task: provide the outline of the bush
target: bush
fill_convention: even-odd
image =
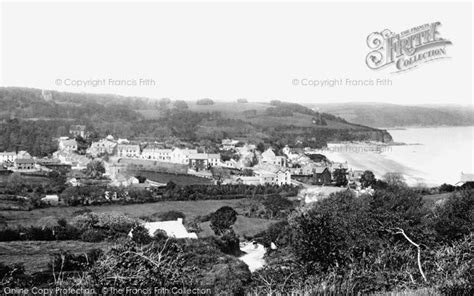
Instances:
[[[160,221],[173,221],[177,220],[179,218],[183,219],[183,222],[185,218],[185,214],[179,211],[171,210],[170,211],[163,213],[157,215]],[[156,214],[152,215],[155,216],[155,215]]]
[[[103,241],[106,237],[106,235],[104,231],[97,229],[88,229],[84,231],[81,236],[81,240],[85,242],[91,242],[96,243],[94,242],[99,242]]]
[[[153,241],[152,237],[149,234],[149,232],[143,225],[139,224],[140,225],[136,225],[132,230],[132,239],[135,243],[140,244],[148,244]]]
[[[21,240],[21,237],[22,229],[18,228],[6,228],[0,230],[0,241],[6,242],[7,241],[14,241]]]
[[[92,267],[93,265],[103,253],[101,249],[92,249],[85,253],[78,254],[74,254],[67,251],[60,251],[52,255],[52,261],[49,265],[49,269],[54,272],[59,274],[64,272],[79,271],[85,271]]]
[[[439,190],[441,193],[446,192],[451,192],[455,191],[456,187],[450,184],[443,183],[439,188]]]
[[[115,239],[119,237],[124,237],[128,235],[134,225],[135,225],[139,222],[136,219],[130,218],[120,213],[113,212],[109,213],[96,213],[92,212],[87,214],[81,215],[74,218],[72,224],[82,232],[84,233],[88,230],[97,230],[101,232],[106,238],[111,239]],[[89,235],[95,236],[92,231]]]
[[[231,227],[235,222],[237,218],[237,213],[235,210],[228,206],[224,206],[224,207],[219,208],[216,212],[212,213],[210,219],[210,226],[215,233],[216,235],[220,235],[224,233],[225,231],[230,229]]]
[[[444,240],[449,242],[452,241],[457,240],[474,231],[474,191],[462,191],[458,193],[453,193],[444,203],[444,204],[435,209],[436,214],[433,222],[434,224],[434,228],[440,237]]]
[[[234,231],[230,230],[228,230],[217,240],[219,248],[223,253],[232,255],[237,256],[241,253],[240,248],[240,244],[239,239],[236,235]]]

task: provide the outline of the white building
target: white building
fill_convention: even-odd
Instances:
[[[166,162],[171,162],[171,156],[172,150],[170,149],[164,149],[159,146],[152,144],[146,146],[143,150],[140,156],[144,159],[154,160]]]
[[[291,183],[291,173],[289,169],[279,169],[275,171],[259,170],[255,170],[255,174],[260,180],[260,184],[262,185],[266,184],[282,186],[283,185],[290,185]]]
[[[276,155],[271,148],[269,148],[264,152],[262,154],[261,162],[264,164],[270,164],[284,167],[285,165],[286,167],[286,157],[282,156],[276,156]]]
[[[60,151],[69,152],[73,152],[78,150],[78,144],[76,140],[74,139],[64,138],[60,138],[58,142],[58,148]]]
[[[220,162],[220,154],[195,153],[197,154],[190,154],[188,158],[189,158],[189,165],[192,167],[197,167],[206,168],[209,166],[213,167],[215,166],[219,166]]]
[[[114,140],[113,142],[113,136],[112,139],[108,138],[100,140],[91,144],[91,147],[88,148],[87,153],[93,156],[97,156],[103,154],[107,154],[112,155],[117,144]]]
[[[14,152],[1,152],[0,155],[0,163],[9,162],[13,163],[16,159],[17,158],[17,154]]]
[[[84,138],[86,134],[86,126],[84,125],[71,125],[70,128],[69,133],[74,136],[80,136]]]
[[[223,139],[221,143],[222,149],[225,150],[234,150],[239,142],[238,140],[228,139]]]
[[[150,236],[154,236],[157,230],[161,230],[165,232],[168,237],[179,238],[177,239],[183,238],[198,239],[196,233],[191,233],[187,231],[183,224],[182,218],[177,218],[179,219],[171,221],[153,222],[147,222],[142,225],[149,231]],[[133,232],[130,233],[133,235]]]
[[[140,156],[140,146],[137,144],[118,144],[117,147],[116,152],[117,150],[117,156],[122,157],[135,158]]]
[[[185,148],[185,149],[176,148],[172,151],[171,156],[171,158],[173,163],[184,164],[188,165],[189,163],[189,156],[193,154],[197,154],[198,153],[196,149],[189,149]]]

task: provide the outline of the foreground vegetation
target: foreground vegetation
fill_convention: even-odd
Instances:
[[[323,293],[383,294],[390,291],[400,292],[404,295],[417,295],[423,291],[429,294],[472,295],[474,202],[473,191],[459,191],[451,193],[442,201],[428,206],[418,191],[407,187],[403,183],[395,182],[377,189],[373,195],[354,196],[350,191],[337,193],[316,203],[298,207],[284,198],[257,200],[249,199],[244,202],[236,200],[215,210],[210,208],[207,215],[197,215],[194,219],[184,214],[186,227],[206,233],[200,240],[173,240],[159,234],[152,238],[140,229],[136,219],[116,214],[77,213],[73,220],[57,221],[41,229],[52,229],[56,237],[66,233],[77,233],[75,239],[106,242],[109,247],[83,255],[63,252],[54,254],[45,272],[34,274],[28,273],[19,265],[3,265],[0,269],[1,285],[60,287],[93,288],[99,291],[105,287],[163,287],[212,288],[213,294],[286,294],[292,291],[314,294]],[[244,237],[236,231],[239,218],[245,216],[252,219],[280,219],[249,236],[268,247],[273,243],[278,249],[268,248],[265,267],[251,274],[243,263],[239,261],[238,241]],[[202,221],[207,229],[199,230],[196,221]],[[167,219],[182,213],[170,213]],[[127,234],[133,229],[133,240]],[[416,291],[411,294],[403,294],[403,291]],[[210,200],[192,203],[209,203]]]

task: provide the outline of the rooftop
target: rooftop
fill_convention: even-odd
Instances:
[[[144,223],[144,227],[148,230],[150,235],[153,236],[157,230],[164,230],[169,237],[180,238],[188,238],[197,239],[197,234],[188,232],[184,226],[180,217],[177,220],[157,222],[148,222]]]

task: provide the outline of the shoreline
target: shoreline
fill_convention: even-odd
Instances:
[[[430,176],[423,172],[412,168],[398,161],[380,153],[368,152],[353,153],[347,152],[329,152],[327,150],[325,156],[330,160],[336,162],[347,162],[350,169],[357,170],[371,170],[377,178],[382,178],[386,173],[395,172],[402,174],[406,182],[409,186],[413,186],[421,184],[432,187],[442,185],[434,180],[431,180]]]

